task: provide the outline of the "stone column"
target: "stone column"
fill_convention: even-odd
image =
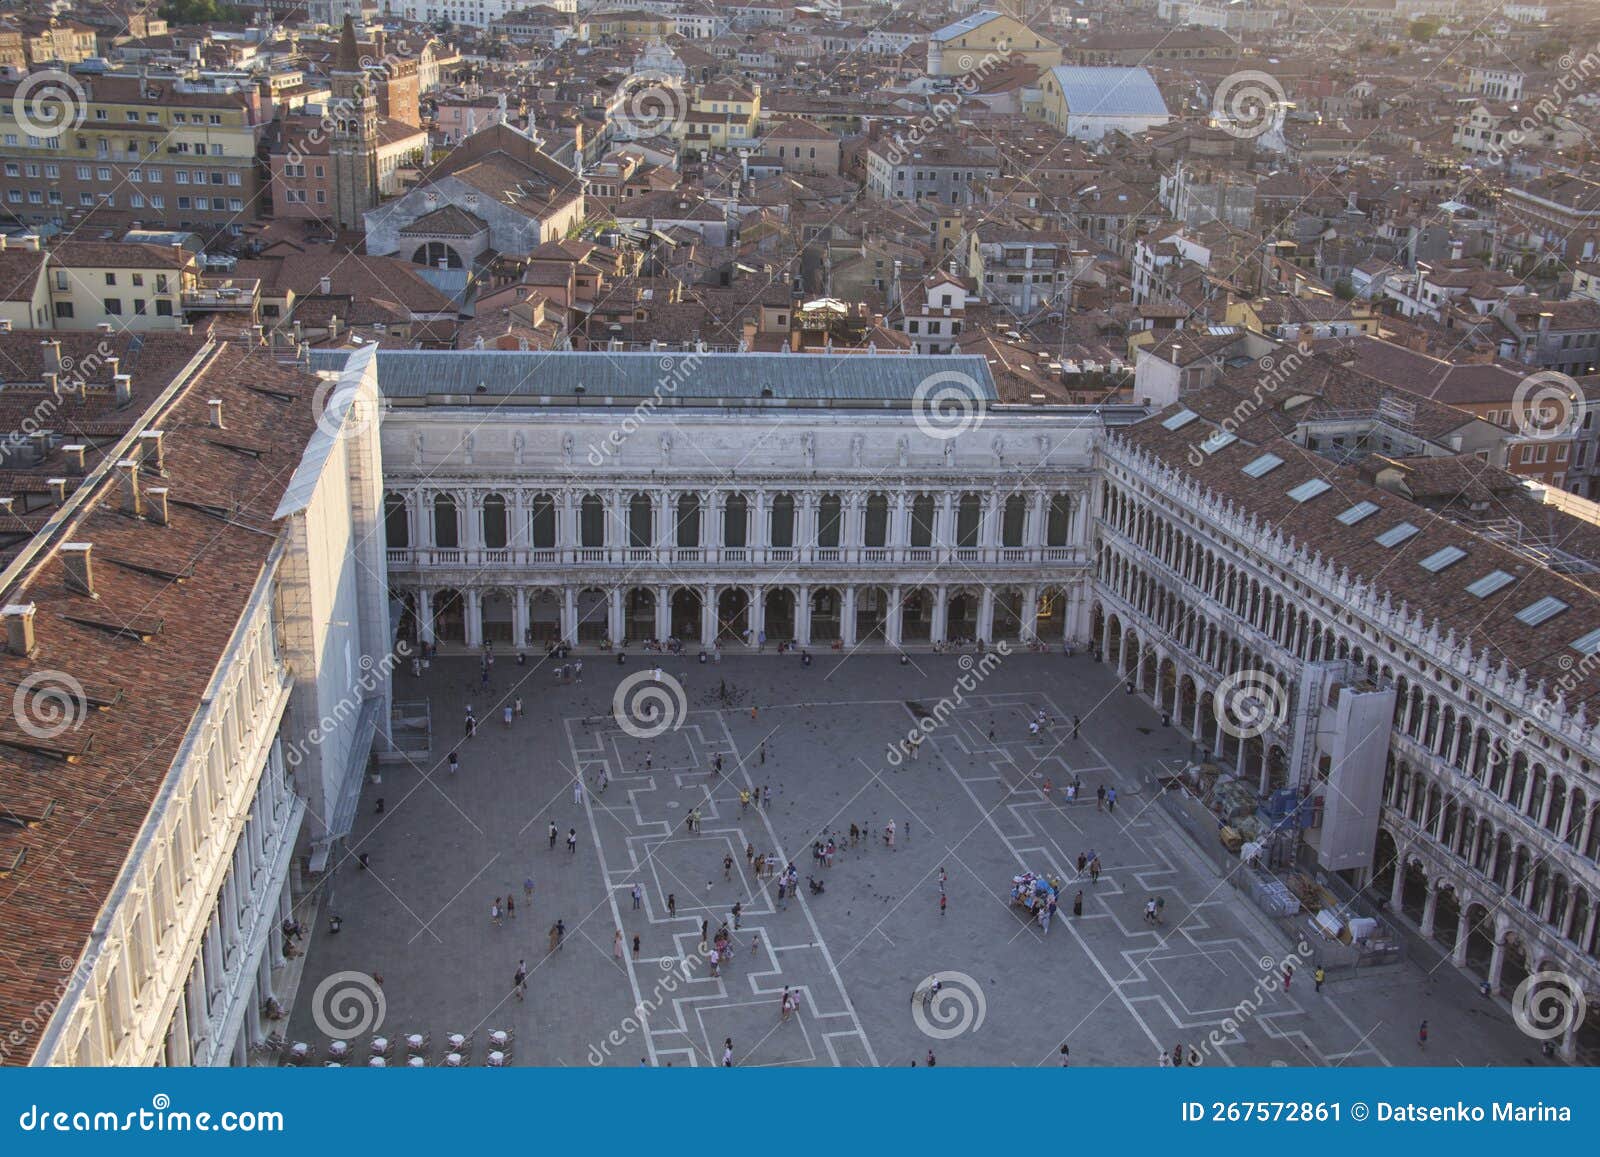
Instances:
[[[1498,993],[1501,985],[1505,952],[1506,922],[1498,917],[1495,922],[1494,945],[1490,962],[1488,980],[1494,993]]]
[[[796,645],[806,647],[810,645],[811,590],[808,585],[801,585],[796,588],[795,619]]]
[[[706,584],[702,591],[702,618],[701,641],[703,647],[712,648],[717,642],[718,621],[717,589],[714,585]]]
[[[1022,588],[1022,598],[1020,636],[1023,642],[1035,641],[1038,616],[1039,589],[1035,584]]]
[[[529,627],[529,589],[524,586],[518,586],[513,589],[513,647],[518,650],[526,645]]]
[[[482,626],[482,591],[475,587],[469,587],[463,592],[464,602],[464,639],[468,647],[480,647],[483,641]]]
[[[416,600],[416,615],[420,641],[432,644],[436,641],[433,608],[434,590],[430,587],[417,587]]]
[[[764,631],[766,587],[754,583],[750,588],[749,607],[749,625],[752,639],[758,647]]]
[[[613,646],[620,646],[625,636],[625,622],[624,593],[619,585],[610,589],[608,593],[608,634]]]
[[[992,642],[994,631],[994,601],[993,588],[986,584],[982,589],[980,596],[980,605],[977,626],[977,637],[986,643]]]
[[[577,589],[571,585],[567,585],[562,588],[562,602],[560,632],[562,642],[575,643],[577,634]]]
[[[1470,907],[1470,896],[1462,894],[1459,898],[1459,910],[1455,942],[1451,953],[1452,963],[1459,968],[1466,968],[1468,961],[1467,951],[1470,934],[1470,924],[1467,913]]]
[[[885,625],[885,638],[890,646],[899,647],[902,641],[902,589],[898,584],[888,588],[889,603]]]
[[[890,557],[895,562],[901,562],[909,545],[909,499],[906,491],[900,491],[894,497],[890,512],[890,522],[888,544],[891,550]]]
[[[842,595],[840,634],[842,643],[846,648],[856,645],[856,592],[855,587],[847,584],[842,587]]]
[[[942,642],[947,641],[947,606],[948,592],[946,586],[941,584],[931,588],[933,600],[933,609],[930,635],[932,642]]]
[[[657,586],[656,591],[656,636],[658,642],[664,642],[671,636],[671,589],[666,586]]]
[[[770,539],[769,496],[765,490],[757,490],[751,509],[751,523],[747,536],[750,552],[749,556],[752,562],[766,562],[765,549]],[[753,629],[759,630],[752,622]]]
[[[1420,931],[1423,937],[1431,940],[1433,937],[1438,898],[1440,888],[1437,881],[1429,880],[1420,927]]]
[[[1401,851],[1396,861],[1394,878],[1391,889],[1390,909],[1398,915],[1402,910],[1405,877],[1407,872],[1407,865],[1405,852]]]

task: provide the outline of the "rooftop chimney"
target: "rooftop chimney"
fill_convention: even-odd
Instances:
[[[61,342],[57,339],[47,339],[40,342],[44,369],[45,373],[58,373],[61,369]]]
[[[83,473],[86,468],[86,459],[87,445],[78,443],[64,445],[62,449],[70,469],[76,473]]]
[[[68,542],[61,546],[61,555],[66,572],[66,582],[69,589],[93,598],[97,597],[94,588],[92,560],[92,543]]]
[[[109,335],[114,332],[114,325],[110,322],[102,322],[97,325],[97,331],[103,334]]]
[[[45,388],[55,398],[60,399],[60,390],[59,375],[57,371],[46,370],[41,376]]]
[[[210,425],[217,429],[225,429],[223,417],[223,400],[219,398],[208,399],[208,405],[210,412]]]
[[[165,526],[169,525],[168,488],[164,487],[150,488],[145,494],[150,503],[147,513],[147,520],[158,525]]]
[[[107,368],[110,375],[114,378],[120,371],[120,358],[111,355],[104,360],[104,364]]]
[[[8,650],[13,654],[26,657],[32,654],[35,646],[33,622],[36,608],[34,603],[6,605],[0,612],[6,623],[6,640]]]
[[[331,276],[324,276],[320,278],[319,288],[320,292],[323,296],[331,295],[332,291]]]
[[[63,477],[55,477],[48,479],[53,502],[58,506],[65,502],[67,478]]]
[[[120,407],[130,404],[132,399],[131,384],[131,375],[119,373],[114,376],[114,396],[115,404]]]
[[[117,469],[122,479],[123,495],[123,511],[136,517],[142,516],[142,501],[139,486],[139,467],[137,461],[130,459],[122,459],[117,462]]]
[[[155,474],[164,474],[164,432],[158,429],[142,431],[139,436],[139,444],[143,452],[141,462],[147,465]]]

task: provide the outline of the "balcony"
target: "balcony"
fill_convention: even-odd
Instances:
[[[259,295],[260,280],[251,278],[202,278],[197,280],[192,288],[184,290],[181,296],[182,307],[185,312],[236,312],[254,313]]]
[[[922,566],[955,563],[1024,568],[1049,564],[1078,567],[1090,565],[1087,552],[1073,547],[966,547],[957,549],[925,547],[796,548],[790,547],[724,547],[637,547],[489,548],[389,548],[386,559],[391,568],[409,570],[492,567],[553,568],[587,565],[637,567],[641,565],[840,566],[885,567],[899,565]]]

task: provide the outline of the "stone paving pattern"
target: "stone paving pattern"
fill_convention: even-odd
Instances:
[[[971,656],[918,654],[904,667],[893,655],[820,652],[808,669],[795,656],[745,655],[702,666],[691,656],[663,658],[663,670],[683,684],[689,709],[677,727],[647,741],[624,733],[610,711],[619,680],[654,665],[654,657],[584,655],[583,683],[558,684],[549,661],[498,656],[485,692],[475,657],[439,658],[420,678],[398,675],[396,699],[430,699],[435,735],[429,764],[385,767],[381,783],[367,785],[350,851],[370,854],[369,871],[344,862],[313,934],[288,1038],[325,1047],[311,1013],[317,981],[343,969],[383,975],[384,1034],[473,1032],[477,1065],[491,1029],[513,1031],[512,1064],[720,1064],[723,1038],[733,1037],[737,1065],[906,1065],[934,1050],[941,1065],[1056,1065],[1064,1042],[1075,1065],[1154,1065],[1159,1050],[1223,1034],[1207,1065],[1540,1064],[1538,1046],[1448,964],[1430,973],[1408,962],[1312,988],[1313,946],[1284,993],[1275,978],[1294,945],[1224,880],[1151,799],[1147,776],[1156,761],[1185,757],[1188,741],[1087,657],[1014,653],[980,679]],[[934,972],[971,976],[982,1001],[953,979],[940,1009],[949,1017],[982,1003],[982,1020],[949,1039],[929,1038],[914,1015],[913,991]],[[1046,935],[1009,905],[1010,878],[1025,868],[1067,877],[1063,909]],[[735,959],[714,978],[698,948],[702,918],[715,930],[736,900],[744,905]],[[773,880],[754,880],[745,846],[795,860],[802,895],[779,909]],[[891,766],[887,749],[942,699],[952,708],[914,759]],[[811,840],[829,830],[844,836],[831,870],[812,865]],[[1104,864],[1099,884],[1076,880],[1076,856],[1094,848]],[[1077,773],[1084,791],[1076,805],[1042,795],[1046,776],[1059,788]],[[778,1004],[785,985],[800,989],[800,1013],[781,1024]],[[739,788],[770,788],[771,806],[740,810]],[[526,1001],[510,995],[519,957],[531,971]],[[516,916],[494,927],[491,902],[511,894]],[[1095,810],[1098,785],[1118,789],[1115,814]],[[563,948],[550,952],[548,931],[558,917],[569,930]],[[506,729],[500,708],[520,695],[525,714]],[[1143,904],[1163,897],[1164,925],[1146,924]],[[467,703],[481,720],[475,739],[461,738]],[[1053,722],[1035,738],[1027,722],[1042,706]],[[948,910],[939,914],[939,869],[947,871]],[[1426,1053],[1415,1042],[1420,1018],[1431,1021]],[[806,894],[806,875],[825,878],[825,895]],[[641,1000],[653,1008],[646,1030],[632,1016]],[[891,817],[899,830],[892,850],[880,834]],[[1082,887],[1084,915],[1070,916],[1070,897]],[[326,934],[330,910],[344,918],[340,935]],[[849,847],[852,821],[873,837]],[[685,829],[693,807],[703,811],[699,833]],[[623,960],[612,954],[615,928],[624,931]],[[453,746],[462,760],[454,778],[445,767]],[[577,853],[566,852],[567,829],[577,828]],[[1082,716],[1081,739],[1071,739],[1071,715]],[[709,774],[719,751],[725,774]]]

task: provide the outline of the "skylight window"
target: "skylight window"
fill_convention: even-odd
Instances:
[[[1313,478],[1290,489],[1287,494],[1292,500],[1298,503],[1303,503],[1331,489],[1331,484],[1322,478]]]
[[[1515,616],[1518,621],[1531,627],[1540,625],[1568,609],[1568,604],[1556,597],[1547,596],[1520,610]]]
[[[1283,459],[1276,455],[1268,453],[1260,456],[1244,467],[1242,471],[1246,476],[1253,478],[1261,478],[1283,463]]]
[[[1593,655],[1600,653],[1600,629],[1597,629],[1574,641],[1571,645],[1573,649],[1586,656]]]
[[[1464,558],[1466,553],[1463,549],[1453,546],[1448,546],[1437,551],[1419,562],[1422,568],[1433,573],[1438,573]]]
[[[1207,454],[1213,454],[1236,441],[1238,436],[1226,431],[1218,430],[1203,442],[1200,448]]]
[[[1479,598],[1484,598],[1500,590],[1515,581],[1515,577],[1509,573],[1501,570],[1496,570],[1468,585],[1466,591]]]
[[[1198,414],[1191,410],[1186,408],[1164,420],[1161,424],[1168,430],[1175,431],[1185,426],[1197,418]]]
[[[1387,548],[1392,548],[1404,542],[1419,532],[1419,528],[1408,522],[1403,522],[1377,536],[1376,540],[1378,544]]]
[[[1351,507],[1339,515],[1336,520],[1347,526],[1354,525],[1378,511],[1380,507],[1369,501],[1363,501]]]

